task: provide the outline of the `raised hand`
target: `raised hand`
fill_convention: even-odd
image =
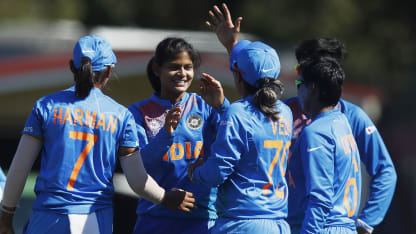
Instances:
[[[202,73],[201,83],[199,89],[199,93],[206,103],[210,105],[211,107],[216,108],[220,107],[223,104],[224,100],[224,94],[223,89],[220,82],[210,75],[205,73]]]
[[[180,106],[174,106],[167,114],[165,120],[165,129],[168,134],[172,134],[173,132],[176,128],[180,120],[181,116],[181,111],[182,111]]]
[[[161,204],[162,205],[168,208],[173,210],[177,210],[186,212],[190,212],[190,209],[194,208],[195,204],[195,199],[192,193],[179,189],[173,188],[173,189],[167,192],[166,193],[164,198]]]
[[[223,13],[218,6],[214,5],[212,10],[208,11],[212,22],[206,20],[205,24],[214,32],[215,32],[219,40],[224,46],[227,50],[230,55],[233,46],[238,42],[238,35],[240,32],[240,25],[243,18],[239,17],[235,20],[235,24],[233,24],[230,12],[227,6],[224,2],[222,5]]]

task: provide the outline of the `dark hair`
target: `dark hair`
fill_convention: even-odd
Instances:
[[[260,86],[257,88],[244,81],[244,85],[249,94],[253,94],[253,103],[260,111],[264,113],[266,117],[275,119],[279,119],[278,112],[276,108],[276,101],[280,99],[284,91],[284,86],[280,80],[272,78],[262,78],[256,82]]]
[[[100,82],[102,82],[103,79],[102,74],[103,71],[92,71],[92,66],[91,59],[88,57],[82,57],[80,66],[77,70],[73,64],[73,60],[70,60],[70,65],[74,75],[75,85],[75,94],[77,97],[84,98],[88,96],[91,90],[95,83]]]
[[[298,63],[302,62],[303,60],[310,59],[318,57],[331,57],[335,59],[340,63],[346,57],[347,53],[345,46],[342,42],[335,38],[314,38],[316,39],[305,40],[297,47],[295,52]]]
[[[320,57],[318,58],[305,60],[301,62],[299,68],[300,74],[303,78],[306,86],[311,83],[315,83],[318,87],[320,92],[319,95],[319,101],[323,103],[326,106],[335,106],[338,102],[342,92],[342,88],[343,82],[345,78],[345,74],[339,62],[335,59],[331,57]]]
[[[160,66],[164,63],[175,59],[179,53],[183,52],[187,52],[193,64],[194,69],[197,69],[201,65],[201,60],[199,52],[190,44],[182,38],[168,37],[163,40],[157,45],[156,49],[155,54],[150,60],[147,66],[147,72],[148,78],[152,86],[156,93],[161,93],[161,85],[160,78],[154,73],[153,68],[153,64],[156,64]]]

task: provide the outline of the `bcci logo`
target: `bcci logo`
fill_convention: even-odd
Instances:
[[[202,120],[200,116],[196,115],[190,115],[187,119],[187,123],[188,127],[194,130],[195,130],[199,129],[202,125]]]

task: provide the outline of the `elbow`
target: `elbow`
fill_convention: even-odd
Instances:
[[[390,184],[395,186],[397,183],[397,173],[393,164],[391,164],[391,165],[385,168],[383,172],[383,175],[384,173],[386,180],[387,178],[390,183]]]
[[[218,176],[213,174],[212,172],[205,174],[202,170],[198,170],[199,168],[196,169],[194,173],[194,181],[208,187],[217,187],[224,182],[222,178]]]
[[[393,165],[390,172],[390,177],[392,181],[392,184],[396,185],[397,183],[397,173]]]

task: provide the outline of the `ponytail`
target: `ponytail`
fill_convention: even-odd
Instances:
[[[284,89],[283,84],[279,80],[270,78],[263,78],[258,80],[259,88],[254,92],[253,102],[255,106],[269,118],[279,119],[279,113],[276,109],[276,103],[281,97],[283,93]]]
[[[82,57],[79,69],[75,68],[72,59],[71,62],[71,67],[73,67],[74,78],[75,82],[75,94],[77,97],[84,98],[88,96],[95,83],[100,81],[100,76],[101,78],[102,71],[98,71],[94,72],[92,70],[92,66],[91,59],[88,57]]]

